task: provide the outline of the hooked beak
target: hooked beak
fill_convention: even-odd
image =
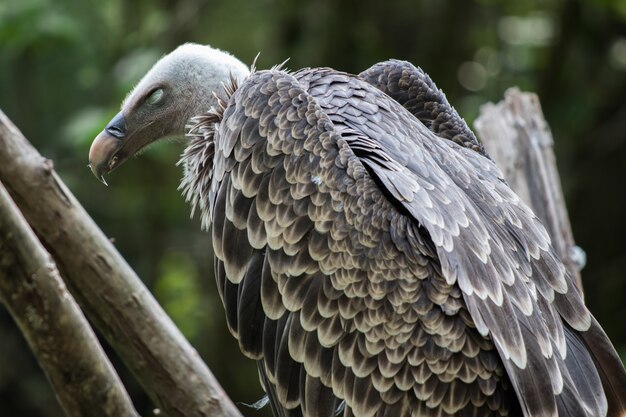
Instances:
[[[91,146],[89,153],[89,167],[94,175],[104,184],[108,185],[104,179],[104,175],[110,172],[125,159],[119,153],[124,144],[127,133],[126,125],[123,113],[120,111],[108,124],[102,132],[96,137]]]

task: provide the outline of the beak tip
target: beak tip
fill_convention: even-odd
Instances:
[[[119,159],[118,158],[117,154],[123,143],[122,139],[119,138],[112,135],[105,129],[97,136],[91,146],[89,153],[89,162],[87,166],[99,181],[108,186],[107,182],[104,178],[104,174],[109,173],[115,166]]]
[[[98,167],[90,162],[86,165],[91,171],[96,178],[106,186],[108,186],[108,184],[105,179],[104,175]]]

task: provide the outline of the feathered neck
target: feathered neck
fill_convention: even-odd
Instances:
[[[184,165],[184,173],[179,187],[185,199],[191,206],[191,218],[198,208],[200,212],[201,225],[204,230],[208,230],[211,224],[212,216],[210,200],[215,191],[212,192],[213,174],[215,147],[215,136],[223,117],[230,98],[239,87],[238,80],[231,76],[229,82],[224,85],[224,95],[213,93],[218,105],[206,113],[192,118],[188,127],[187,135],[190,139],[188,145],[182,154],[178,164]]]

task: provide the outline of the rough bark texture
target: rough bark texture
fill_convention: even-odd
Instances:
[[[505,94],[505,99],[497,104],[489,103],[482,106],[480,115],[473,126],[487,151],[503,172],[507,181],[514,191],[528,204],[542,221],[549,233],[556,251],[582,292],[582,286],[580,270],[584,264],[584,254],[575,244],[562,191],[553,149],[553,138],[543,115],[538,97],[531,93],[523,93],[516,88],[511,88]]]
[[[66,414],[71,417],[105,416],[138,416],[129,397],[81,310],[67,290],[52,259],[42,246],[13,202],[4,186],[0,182],[0,299],[14,318],[51,383]]]
[[[194,349],[182,335],[112,244],[83,209],[53,170],[51,161],[44,158],[36,151],[4,114],[0,110],[0,179],[5,185],[27,221],[50,250],[68,286],[87,315],[107,339],[139,381],[152,400],[168,417],[189,416],[232,417],[240,414]]]

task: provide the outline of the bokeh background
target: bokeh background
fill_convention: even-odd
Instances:
[[[626,0],[474,0],[389,0],[260,0],[1,0],[0,5],[0,107],[44,155],[53,160],[59,174],[137,272],[200,353],[236,402],[254,403],[262,394],[252,362],[243,359],[227,330],[213,280],[209,235],[200,231],[198,219],[189,220],[189,210],[177,190],[181,169],[175,166],[183,144],[165,143],[155,146],[108,177],[108,189],[95,180],[86,167],[89,143],[117,111],[119,104],[129,90],[161,55],[186,41],[207,43],[228,51],[250,64],[259,51],[258,68],[267,68],[290,57],[288,67],[326,66],[357,73],[375,63],[392,57],[409,60],[427,71],[470,125],[484,102],[500,100],[508,87],[515,86],[538,93],[555,137],[558,162],[575,237],[589,257],[583,276],[588,304],[622,355],[626,357],[626,120]],[[63,415],[48,384],[8,313],[0,305],[0,416],[57,417]],[[141,414],[151,415],[153,407],[122,364],[111,354]],[[267,411],[243,410],[247,416],[267,415]]]

